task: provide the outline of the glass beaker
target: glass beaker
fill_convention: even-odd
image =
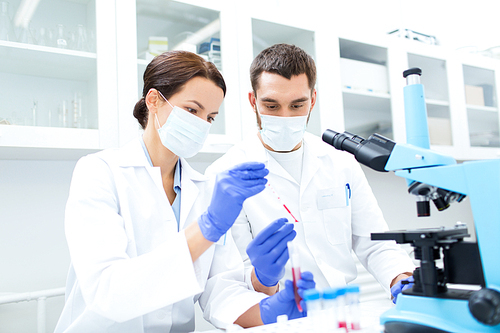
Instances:
[[[8,12],[9,12],[9,3],[7,2],[0,2],[0,40],[12,41],[16,41],[13,24]]]

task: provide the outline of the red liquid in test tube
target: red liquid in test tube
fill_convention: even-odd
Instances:
[[[293,285],[296,304],[299,311],[302,312],[303,310],[300,304],[300,302],[302,299],[298,293],[298,289],[297,284],[301,277],[301,271],[299,261],[299,254],[293,242],[288,242],[287,245],[288,245],[289,255],[291,261],[293,281]]]

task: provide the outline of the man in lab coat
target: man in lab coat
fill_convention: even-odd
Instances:
[[[406,252],[395,243],[386,241],[378,242],[371,241],[370,233],[389,230],[385,220],[360,166],[349,153],[336,150],[314,135],[305,132],[308,119],[316,101],[316,71],[314,60],[303,50],[293,45],[277,44],[261,52],[254,60],[250,69],[252,89],[248,96],[250,103],[256,114],[258,130],[255,136],[235,146],[207,169],[207,176],[244,161],[263,161],[269,170],[267,189],[244,202],[242,211],[232,228],[232,233],[246,267],[246,282],[257,290],[271,294],[278,290],[279,281],[292,276],[290,263],[282,258],[289,259],[286,247],[277,245],[270,231],[268,239],[253,238],[268,225],[275,224],[271,229],[278,230],[283,223],[276,219],[285,217],[293,224],[297,235],[294,241],[300,252],[300,269],[313,272],[318,289],[342,286],[354,280],[357,274],[356,267],[351,253],[352,249],[363,265],[387,291],[399,281],[410,277],[414,266]]]

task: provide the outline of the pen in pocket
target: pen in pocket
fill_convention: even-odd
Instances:
[[[349,183],[346,183],[345,188],[346,205],[347,206],[349,206],[349,200],[351,197],[351,191]]]

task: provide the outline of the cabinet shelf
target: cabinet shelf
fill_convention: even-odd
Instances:
[[[64,49],[5,41],[0,41],[0,57],[2,60],[0,63],[0,72],[4,72],[34,76],[47,77],[72,80],[87,80],[94,79],[96,75],[96,54],[87,52],[77,51]]]
[[[8,125],[0,125],[0,160],[18,159],[25,160],[35,160],[39,159],[48,160],[76,160],[85,155],[99,151],[99,131],[95,129],[62,128]]]
[[[440,106],[449,107],[450,103],[448,101],[440,100],[431,99],[427,99],[425,100],[426,104],[436,106]]]
[[[373,91],[361,90],[347,88],[343,88],[342,92],[346,94],[350,94],[355,95],[362,96],[370,98],[389,99],[390,99],[390,94],[388,93],[374,92]]]
[[[481,111],[494,112],[498,112],[498,109],[495,107],[486,106],[472,105],[467,105],[467,109],[473,111]]]

